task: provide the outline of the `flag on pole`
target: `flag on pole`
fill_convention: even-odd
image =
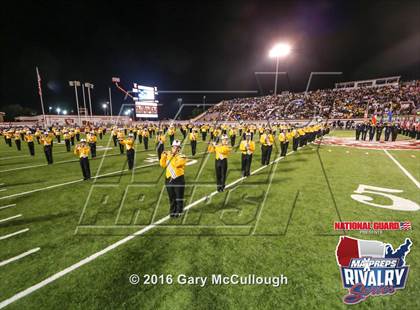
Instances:
[[[38,86],[38,93],[40,97],[42,97],[42,93],[41,80],[42,82],[39,72],[38,67],[36,67],[37,78]]]
[[[36,67],[37,80],[38,86],[38,93],[40,97],[41,106],[44,122],[44,126],[47,126],[46,118],[44,109],[43,96],[42,97],[41,77],[39,73],[38,67]]]
[[[372,117],[372,124],[375,125],[377,124],[377,119],[375,113]]]

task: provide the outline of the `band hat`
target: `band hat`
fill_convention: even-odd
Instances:
[[[86,142],[86,139],[81,139],[80,142]]]
[[[177,147],[181,146],[181,142],[178,140],[174,140],[172,144],[172,146],[176,146]]]
[[[221,138],[224,139],[228,139],[228,137],[225,133],[224,136],[223,134]]]

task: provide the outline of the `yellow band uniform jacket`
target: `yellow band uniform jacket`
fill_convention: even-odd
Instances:
[[[215,153],[215,156],[216,160],[220,160],[227,159],[230,154],[231,148],[227,145],[222,145],[220,144],[215,146],[212,144],[210,144],[208,148],[208,152],[211,153]]]
[[[166,178],[170,178],[174,179],[183,175],[184,175],[185,167],[186,163],[186,159],[185,155],[181,154],[177,154],[173,155],[172,153],[167,152],[163,152],[161,156],[160,163],[161,168],[166,168]]]
[[[255,142],[251,140],[250,141],[242,140],[240,144],[240,151],[245,155],[250,155],[254,153],[255,149]]]

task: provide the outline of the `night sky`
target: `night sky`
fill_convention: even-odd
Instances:
[[[279,90],[303,91],[311,71],[343,71],[342,77],[316,77],[312,88],[333,87],[333,82],[396,75],[402,75],[404,80],[420,78],[420,1],[280,1],[184,1],[96,1],[14,1],[2,2],[1,17],[1,68],[0,112],[8,105],[17,104],[40,111],[36,82],[35,65],[41,69],[45,106],[58,106],[75,111],[74,92],[68,85],[69,79],[95,83],[93,102],[97,113],[103,112],[100,106],[106,99],[112,76],[119,76],[123,85],[130,89],[133,82],[156,87],[162,90],[257,90],[261,96],[273,90],[274,76],[255,76],[254,71],[275,71],[275,61],[268,58],[268,50],[278,41],[288,41],[293,47],[292,55],[280,63],[279,71],[289,71],[289,81],[281,76],[279,80]],[[181,96],[185,103],[201,103],[203,95],[162,95],[159,99],[163,105],[160,111],[162,117],[171,117],[177,108],[176,99]],[[118,111],[124,97],[113,87],[114,111]],[[231,98],[233,95],[206,95],[207,103],[214,103],[223,98]]]

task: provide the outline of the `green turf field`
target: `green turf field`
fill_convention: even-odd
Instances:
[[[411,267],[407,287],[392,296],[370,297],[356,307],[362,309],[419,309],[420,275],[420,212],[398,211],[377,207],[354,200],[351,196],[360,184],[403,191],[394,195],[420,204],[419,189],[382,150],[367,150],[352,148],[309,145],[260,170],[260,148],[258,142],[252,165],[252,171],[259,170],[248,178],[241,180],[240,154],[237,150],[229,159],[228,184],[234,183],[224,192],[202,199],[215,191],[214,155],[206,153],[207,143],[198,142],[196,156],[192,157],[189,143],[185,143],[183,152],[190,158],[186,170],[186,203],[188,210],[183,218],[163,220],[156,226],[149,225],[167,217],[168,201],[164,186],[163,171],[158,164],[152,141],[147,152],[141,143],[136,145],[136,167],[134,171],[127,171],[126,157],[111,143],[108,135],[98,143],[98,158],[90,161],[93,180],[83,182],[78,161],[72,153],[67,153],[63,144],[54,144],[54,165],[47,166],[41,147],[37,145],[35,158],[31,158],[24,142],[21,153],[0,141],[0,208],[0,219],[13,218],[0,223],[0,237],[20,233],[0,240],[0,305],[5,301],[10,309],[54,309],[62,307],[64,300],[68,309],[116,308],[155,309],[277,309],[281,308],[332,309],[348,308],[341,300],[348,290],[343,289],[335,256],[335,249],[339,238],[344,232],[334,231],[333,221],[412,221],[412,231],[385,231],[380,234],[363,234],[359,232],[346,232],[350,236],[387,242],[397,247],[407,236],[413,240],[413,247],[406,260]],[[289,282],[277,288],[269,285],[208,285],[204,287],[178,284],[132,285],[128,281],[131,274],[139,274],[208,276],[212,274],[273,276],[283,274]],[[420,180],[420,152],[416,150],[388,151],[416,180]],[[373,194],[371,204],[390,205],[390,199]],[[5,265],[1,263],[30,250],[35,252]],[[331,135],[350,136],[353,132],[337,131]],[[278,159],[277,148],[271,158]],[[138,236],[126,238],[137,231]]]

